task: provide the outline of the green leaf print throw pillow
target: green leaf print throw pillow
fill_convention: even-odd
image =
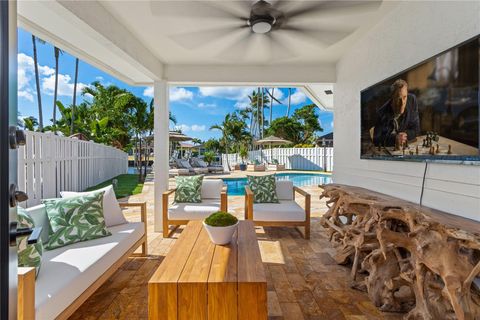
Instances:
[[[201,203],[201,190],[203,179],[203,175],[198,175],[196,176],[176,176],[176,189],[174,201],[177,203]]]
[[[254,203],[279,203],[276,191],[276,182],[275,175],[265,175],[263,176],[247,176],[247,182],[249,186],[253,193],[254,199]]]
[[[111,234],[106,228],[103,213],[103,199],[104,191],[95,193],[68,198],[53,199],[43,200],[47,213],[51,228],[46,249],[50,250],[78,242],[90,240],[111,235]]]
[[[17,242],[18,264],[19,267],[35,267],[37,277],[40,270],[41,264],[41,259],[43,252],[43,244],[40,238],[39,238],[37,243],[33,244],[27,244],[28,236],[17,237]],[[35,227],[33,219],[29,215],[22,207],[18,207],[17,211],[18,223],[18,228],[33,228]]]

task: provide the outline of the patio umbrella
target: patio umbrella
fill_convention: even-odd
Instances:
[[[181,141],[188,141],[192,140],[192,138],[187,136],[184,134],[179,132],[171,131],[169,133],[169,140],[172,141],[178,142]]]
[[[169,131],[170,149],[170,157],[172,156],[173,148],[172,142],[177,142],[188,141],[192,140],[192,138],[182,133],[174,131]]]
[[[269,145],[270,147],[270,160],[272,160],[272,146],[277,145],[282,145],[291,143],[292,142],[275,136],[269,136],[267,137],[256,141],[255,144],[260,145]]]

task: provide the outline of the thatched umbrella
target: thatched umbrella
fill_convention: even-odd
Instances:
[[[178,142],[189,141],[193,139],[194,138],[185,135],[185,134],[178,132],[174,131],[170,131],[169,133],[170,147],[170,157],[172,154],[173,150],[173,146],[172,142]]]
[[[275,136],[269,136],[267,137],[256,141],[255,144],[260,145],[269,145],[270,147],[270,155],[272,161],[272,146],[276,145],[280,145],[289,144],[292,142]]]
[[[189,141],[193,139],[194,138],[189,137],[182,133],[174,131],[170,131],[169,134],[169,140],[172,141],[176,142],[185,141]]]

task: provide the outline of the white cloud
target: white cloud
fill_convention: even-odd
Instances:
[[[144,90],[143,94],[146,98],[147,97],[153,98],[154,94],[153,87],[146,87]]]
[[[306,102],[307,97],[306,96],[301,90],[297,89],[295,89],[291,96],[291,104],[294,105],[295,105]],[[288,97],[286,97],[284,101],[285,104],[288,104]]]
[[[58,74],[58,83],[57,92],[58,96],[72,96],[73,94],[74,84],[70,75],[66,74]],[[55,81],[55,75],[53,74],[41,80],[41,87],[44,93],[48,95],[54,95]],[[81,90],[89,85],[79,82],[77,85],[77,90],[78,94]]]
[[[170,101],[179,101],[192,100],[193,98],[193,92],[184,88],[180,87],[171,87],[170,89],[169,98],[170,96]]]
[[[217,105],[213,103],[204,103],[202,102],[197,105],[199,107],[197,108],[204,109],[213,109],[217,107]]]
[[[190,126],[185,124],[180,124],[175,127],[176,130],[180,130],[183,132],[190,132],[188,131],[198,132],[205,131],[207,126],[203,125],[194,124]]]
[[[195,124],[191,126],[191,130],[195,132],[205,131],[206,130],[206,126],[204,125],[197,125]]]
[[[18,90],[17,95],[18,93],[18,97],[20,97],[24,98],[29,101],[33,102],[33,96],[30,92],[23,90],[25,91]]]
[[[252,92],[257,89],[254,87],[225,87],[200,87],[199,91],[202,96],[208,97],[212,97],[231,100],[236,101],[235,108],[240,109],[246,109],[249,105],[249,100],[248,96],[252,94]]]
[[[181,101],[192,100],[193,98],[193,92],[182,87],[171,87],[170,90],[169,95],[170,101]],[[146,87],[143,92],[143,96],[153,98],[154,96],[154,91],[153,87]]]
[[[35,75],[34,62],[33,58],[23,53],[17,54],[18,66],[17,72],[18,74],[18,96],[32,102],[36,93]],[[39,65],[38,68],[40,78],[42,93],[53,95],[54,91],[55,75],[55,69],[45,66]],[[74,85],[70,76],[65,74],[58,74],[58,96],[73,96],[73,87]],[[78,83],[77,88],[77,92],[81,92],[82,89],[88,85],[82,83]]]

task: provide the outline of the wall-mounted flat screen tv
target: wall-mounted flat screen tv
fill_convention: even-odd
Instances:
[[[479,115],[480,35],[457,46],[435,56],[368,88],[361,92],[361,158],[366,159],[424,161],[433,160],[480,164]]]

